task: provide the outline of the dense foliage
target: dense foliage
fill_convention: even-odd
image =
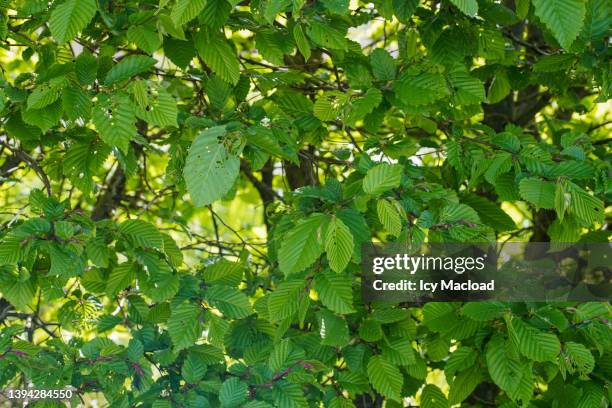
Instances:
[[[612,395],[612,335],[609,303],[430,303],[423,305],[363,304],[359,291],[360,244],[371,241],[609,241],[610,151],[608,98],[612,95],[609,0],[375,0],[371,3],[353,0],[0,0],[0,358],[0,388],[75,388],[84,402],[117,407],[385,407],[512,406],[599,408],[608,405]]]

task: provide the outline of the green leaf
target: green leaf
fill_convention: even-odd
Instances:
[[[324,345],[338,347],[343,347],[347,345],[350,339],[347,322],[343,318],[336,315],[330,311],[323,309],[316,314],[319,322],[319,332],[321,339],[321,345]]]
[[[454,308],[452,304],[448,303],[435,302],[425,303],[423,308],[424,324],[433,331],[442,332],[455,322],[457,318],[454,312]]]
[[[184,169],[184,175],[189,193],[196,206],[205,206],[223,197],[232,187],[239,173],[240,161],[239,156],[242,146],[227,149],[225,142],[218,140],[226,135],[225,126],[217,126],[206,130],[196,137],[189,150]]]
[[[603,223],[605,218],[604,211],[604,203],[599,199],[593,196],[572,182],[567,182],[566,187],[569,191],[570,201],[568,212],[572,213],[577,219],[581,221],[587,226],[589,226],[596,222]]]
[[[502,390],[506,391],[511,399],[516,402],[520,401],[524,403],[528,402],[531,398],[533,392],[534,382],[532,371],[531,363],[521,362],[513,357],[509,349],[509,346],[500,335],[496,335],[488,343],[486,349],[486,360],[489,373],[494,383],[498,385]]]
[[[221,259],[213,264],[207,266],[202,275],[205,282],[209,284],[220,284],[230,286],[238,286],[243,279],[244,271],[244,264],[236,262],[231,262],[225,259]]]
[[[586,16],[584,26],[580,37],[587,40],[593,41],[597,41],[604,38],[610,27],[611,22],[610,17],[612,11],[607,0],[594,0],[587,2]]]
[[[576,408],[599,408],[605,405],[610,398],[609,395],[610,395],[608,390],[608,398],[606,401],[606,395],[604,394],[604,390],[602,386],[595,382],[587,382],[582,384],[581,388],[583,392],[579,403]]]
[[[291,0],[269,0],[264,3],[265,5],[263,16],[267,19],[268,23],[272,25],[277,15],[285,11],[291,4]]]
[[[207,26],[214,30],[217,30],[223,26],[226,22],[234,6],[228,2],[224,0],[218,1],[208,1],[204,9],[200,15],[201,21]]]
[[[330,267],[334,272],[342,272],[348,264],[352,256],[354,243],[353,240],[353,236],[347,226],[338,217],[333,217],[327,227],[327,232],[325,240],[325,251],[326,251]]]
[[[329,408],[355,408],[355,406],[353,402],[352,401],[341,396],[336,396],[331,400],[329,404]]]
[[[558,217],[559,221],[563,221],[564,216],[566,211],[570,204],[571,200],[571,195],[565,191],[564,183],[558,182],[555,189],[554,206],[556,212]]]
[[[207,2],[206,0],[177,0],[171,11],[170,16],[172,20],[176,26],[181,26],[187,23],[200,14]]]
[[[120,224],[119,231],[129,239],[137,246],[144,248],[152,248],[161,249],[163,245],[163,239],[161,234],[157,228],[150,223],[136,219],[128,220]]]
[[[29,109],[21,112],[23,121],[28,124],[40,128],[43,133],[50,129],[59,123],[62,113],[62,104],[60,100],[57,101],[40,109]]]
[[[314,286],[319,295],[320,300],[324,306],[333,311],[340,314],[345,314],[354,312],[353,303],[353,299],[352,278],[327,272],[322,274],[317,274],[314,281]]]
[[[315,43],[322,47],[331,49],[346,50],[348,48],[346,36],[346,29],[336,26],[317,21],[311,20],[308,30],[308,35],[313,41]]]
[[[164,252],[167,256],[171,265],[177,268],[183,264],[183,255],[175,240],[169,235],[165,233],[162,233],[163,247]]]
[[[423,389],[421,393],[421,407],[426,408],[448,408],[450,404],[440,389],[436,386],[432,384],[427,384]]]
[[[464,105],[477,104],[486,100],[485,91],[483,83],[478,79],[470,75],[469,73],[462,69],[454,69],[450,75],[450,80],[455,92],[455,97],[457,102]]]
[[[59,98],[61,91],[60,87],[50,83],[43,83],[35,88],[34,90],[28,97],[27,103],[28,109],[40,109],[54,102]]]
[[[465,304],[462,309],[462,314],[469,317],[473,320],[480,321],[489,321],[502,316],[503,312],[507,309],[507,305],[501,302],[493,301],[485,301],[483,302],[470,302]]]
[[[359,327],[359,335],[364,341],[369,342],[375,342],[379,340],[383,337],[382,327],[381,324],[373,319],[367,319],[362,321]]]
[[[60,44],[70,41],[81,31],[85,28],[95,15],[97,8],[95,0],[67,0],[55,8],[52,12],[49,21],[49,28],[56,41]]]
[[[105,332],[111,330],[116,326],[122,322],[122,318],[118,316],[112,315],[104,315],[98,320],[96,329],[100,332]]]
[[[293,29],[293,37],[300,53],[301,53],[305,61],[309,61],[311,54],[311,48],[308,40],[300,24],[296,24]]]
[[[210,304],[221,311],[226,316],[230,318],[240,319],[251,315],[253,311],[248,299],[244,293],[235,288],[222,285],[216,285],[209,288],[206,292],[206,297]]]
[[[2,273],[0,273],[0,292],[3,298],[9,301],[13,306],[19,310],[29,310],[28,306],[34,299],[37,289],[36,282],[32,279],[23,279],[23,277],[18,278],[13,275]]]
[[[367,194],[378,195],[391,189],[399,187],[401,177],[402,165],[382,163],[382,164],[377,165],[368,170],[363,180],[363,189]]]
[[[300,222],[286,234],[282,243],[278,255],[280,270],[287,276],[301,272],[317,260],[323,251],[322,240],[323,242],[322,232],[323,224],[328,218],[324,215],[316,212]]]
[[[168,92],[165,88],[158,86],[150,89],[146,106],[139,106],[136,110],[136,115],[152,125],[162,127],[167,126],[178,127],[177,122],[177,103],[173,97]]]
[[[332,13],[340,15],[346,15],[349,11],[349,0],[321,0],[327,10],[328,10]]]
[[[391,363],[406,366],[415,364],[415,353],[412,347],[412,340],[408,338],[396,338],[398,339],[389,340],[388,343],[382,346],[383,354]]]
[[[403,22],[407,22],[417,9],[421,0],[393,0],[392,3],[395,14],[399,21]]]
[[[475,17],[478,12],[478,4],[476,0],[451,0],[452,3],[462,12],[466,15],[470,17]]]
[[[454,378],[449,391],[448,399],[449,405],[455,405],[465,400],[476,388],[483,380],[481,372],[479,367],[475,366],[461,372]]]
[[[199,31],[195,38],[195,46],[198,53],[209,67],[221,78],[227,82],[234,85],[237,83],[240,77],[240,67],[238,59],[235,52],[224,37],[220,34],[204,29]]]
[[[512,218],[495,203],[483,197],[471,194],[462,198],[462,202],[463,202],[472,208],[477,212],[480,219],[484,224],[488,225],[497,231],[501,232],[514,230],[517,228],[515,223]]]
[[[92,83],[96,79],[97,75],[98,63],[98,59],[94,56],[87,50],[85,50],[76,58],[75,71],[78,80],[81,85],[87,85]]]
[[[171,38],[166,38],[164,42],[164,55],[169,58],[170,61],[177,66],[183,69],[187,68],[196,54],[193,41],[180,40]]]
[[[402,223],[401,216],[396,203],[386,199],[382,199],[377,201],[377,211],[378,217],[381,223],[387,232],[391,235],[397,237],[400,235],[402,228]]]
[[[584,23],[586,10],[585,1],[581,0],[532,0],[535,10],[535,14],[550,30],[561,46],[566,49],[569,49],[581,30]]]
[[[219,391],[219,400],[221,403],[221,407],[226,408],[233,408],[240,407],[247,400],[248,392],[248,388],[247,384],[236,377],[232,377],[223,382]]]
[[[345,120],[349,126],[354,126],[358,120],[362,120],[380,104],[382,100],[382,95],[381,91],[375,88],[370,88],[363,96],[353,100],[350,106],[350,111],[346,115]]]
[[[336,120],[341,113],[344,106],[348,99],[348,96],[337,92],[327,92],[318,97],[313,107],[313,112],[316,117],[321,120],[324,121]]]
[[[127,32],[127,37],[129,41],[134,43],[137,47],[147,52],[147,53],[152,54],[161,47],[162,41],[160,35],[153,26],[142,25],[130,26]]]
[[[451,354],[446,363],[444,369],[445,375],[447,379],[453,378],[456,372],[466,369],[473,366],[476,360],[477,354],[474,349],[469,347],[463,346],[458,348]]]
[[[85,123],[90,119],[91,115],[92,103],[89,95],[78,87],[67,87],[63,89],[62,98],[62,105],[65,115],[71,120],[76,121],[81,118]]]
[[[275,372],[281,371],[282,369],[286,368],[291,361],[289,358],[290,350],[292,347],[290,340],[285,339],[276,344],[268,358],[267,362],[270,369]]]
[[[200,335],[202,330],[200,320],[199,322],[200,309],[197,305],[190,303],[182,303],[171,306],[171,315],[167,322],[169,335],[176,350],[179,350],[193,346]]]
[[[554,208],[555,184],[551,182],[532,177],[528,177],[521,180],[519,184],[519,192],[522,198],[535,205],[536,208],[552,209]]]
[[[403,376],[398,367],[389,362],[382,355],[377,355],[370,357],[367,367],[368,378],[374,389],[384,396],[392,400],[399,402],[401,401],[401,392],[403,384]]]
[[[399,99],[403,101],[405,104],[418,106],[432,103],[448,95],[448,89],[444,78],[441,74],[425,73],[418,74],[406,73],[394,84],[394,89]]]
[[[591,352],[582,344],[574,342],[566,342],[564,345],[560,356],[559,356],[561,372],[565,378],[565,373],[566,369],[570,373],[578,372],[580,375],[584,376],[592,372],[595,367],[595,360]]]
[[[521,354],[535,361],[553,361],[559,353],[561,348],[559,340],[554,334],[550,333],[542,332],[524,323],[517,318],[507,320],[509,332],[517,345]]]
[[[293,408],[305,408],[309,406],[304,396],[304,393],[301,387],[297,384],[285,382],[284,383],[276,382],[273,389],[273,396],[275,404],[274,407]]]
[[[132,55],[124,58],[107,73],[104,84],[108,86],[117,82],[129,79],[135,75],[139,74],[148,70],[158,62],[153,58],[142,55]]]
[[[299,279],[282,282],[269,296],[267,305],[271,321],[273,322],[285,319],[293,315],[297,312],[300,301],[305,294],[305,289],[306,284],[304,280]]]
[[[493,104],[497,103],[501,101],[509,94],[512,89],[511,85],[509,81],[508,76],[504,70],[499,70],[493,78],[488,89],[487,100],[488,103]]]
[[[115,267],[110,273],[107,280],[106,285],[106,292],[110,295],[115,295],[120,291],[124,289],[131,284],[134,278],[134,265],[130,262],[125,262]]]
[[[574,315],[573,321],[577,323],[586,321],[600,316],[605,317],[610,317],[610,310],[608,305],[604,302],[586,302],[578,306]]]
[[[377,80],[387,81],[395,79],[396,72],[395,61],[391,55],[384,49],[380,48],[376,48],[370,55],[370,61],[372,68],[374,76]],[[407,3],[410,1],[406,1]]]
[[[181,370],[181,374],[186,382],[189,384],[196,384],[204,377],[207,368],[205,364],[204,365],[202,359],[198,354],[194,352],[190,352],[184,362]]]

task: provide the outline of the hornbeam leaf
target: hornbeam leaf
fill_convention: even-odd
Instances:
[[[206,130],[196,137],[189,150],[184,169],[184,175],[189,193],[196,206],[206,206],[223,197],[232,187],[238,175],[240,164],[239,154],[243,146],[229,150],[225,143],[218,139],[226,135],[226,129],[222,126],[217,126]]]
[[[398,367],[389,362],[382,355],[377,355],[370,357],[367,368],[368,377],[374,389],[384,396],[392,400],[401,401],[401,392],[403,384],[403,376]]]
[[[199,317],[201,311],[198,305],[190,303],[182,303],[171,307],[171,315],[167,322],[169,335],[176,350],[179,350],[193,346],[200,335],[202,331],[201,325]]]
[[[400,213],[397,208],[395,203],[389,200],[385,199],[377,200],[377,211],[378,217],[381,223],[384,227],[387,232],[392,235],[396,237],[400,235],[402,228],[402,223]]]
[[[424,105],[432,103],[448,95],[448,89],[444,78],[441,74],[425,73],[421,73],[417,75],[410,73],[406,73],[395,83],[394,88],[397,95],[402,101],[408,105]]]
[[[127,220],[120,224],[119,231],[130,239],[138,246],[145,248],[152,248],[161,249],[163,245],[163,237],[157,228],[153,225],[147,222],[137,219],[133,219],[131,220]]]
[[[478,212],[478,216],[483,223],[488,225],[497,231],[508,231],[516,229],[516,225],[512,218],[494,202],[491,201],[485,198],[474,194],[471,194],[464,197],[462,201]]]
[[[421,406],[424,408],[449,408],[449,403],[445,396],[440,389],[436,386],[432,384],[427,384],[422,391],[421,396]]]
[[[170,16],[172,20],[176,26],[180,26],[185,24],[190,21],[198,15],[202,10],[206,4],[207,0],[178,0],[174,6],[171,11]]]
[[[278,254],[279,264],[279,268],[287,276],[301,272],[313,263],[320,256],[323,251],[323,241],[322,232],[323,222],[328,218],[323,214],[315,213],[297,224],[285,237]]]
[[[580,32],[584,23],[586,10],[585,0],[533,0],[536,15],[550,30],[561,46],[566,49],[570,47]]]
[[[300,24],[296,24],[293,29],[293,37],[295,41],[299,51],[303,56],[305,61],[309,61],[311,54],[311,49],[310,44]]]
[[[397,188],[400,184],[402,167],[401,165],[394,165],[383,163],[370,168],[363,180],[363,189],[367,194],[378,195],[387,191],[393,188]]]
[[[521,179],[519,186],[519,192],[522,198],[536,206],[536,208],[552,209],[554,208],[555,184],[551,182],[532,177]]]
[[[496,335],[489,342],[486,348],[486,357],[487,367],[492,380],[495,384],[508,393],[509,397],[515,401],[527,402],[531,399],[534,384],[531,363],[521,361],[514,357],[509,349],[509,345],[500,335]]]
[[[564,374],[563,369],[567,369],[571,373],[577,372],[583,376],[592,372],[595,366],[595,361],[591,352],[582,344],[574,342],[565,342],[561,355],[559,356],[560,364],[563,368],[561,372]]]
[[[521,354],[535,361],[553,361],[559,353],[561,348],[558,338],[553,333],[542,332],[535,328],[527,325],[517,318],[509,318],[507,321],[509,332],[516,343]]]
[[[505,303],[494,301],[488,301],[484,302],[469,302],[464,305],[462,309],[462,314],[474,320],[481,321],[487,321],[492,320],[501,316],[503,312],[507,307]]]
[[[370,59],[372,70],[374,75],[377,80],[387,81],[395,79],[396,72],[395,61],[391,55],[384,49],[380,48],[376,48],[370,55]],[[411,0],[408,0],[404,3],[410,3]]]
[[[345,276],[328,272],[321,274],[317,274],[314,282],[314,286],[318,293],[320,301],[329,309],[337,313],[342,314],[350,313],[354,312],[353,304],[352,285],[352,280],[349,276]]]
[[[123,95],[114,95],[110,97],[100,97],[98,104],[93,108],[92,120],[102,139],[108,145],[118,147],[123,153],[127,153],[129,146],[129,142],[136,136],[135,117],[132,105],[127,96]]]
[[[150,124],[153,125],[162,127],[167,126],[177,127],[177,103],[175,100],[165,88],[158,86],[151,89],[148,98],[146,106],[142,106],[138,105],[136,112],[137,116],[143,119]]]
[[[246,317],[253,313],[253,311],[248,299],[244,293],[235,288],[222,285],[216,285],[209,288],[206,293],[206,297],[210,304],[217,308],[227,317],[238,319]]]
[[[195,45],[198,53],[204,61],[220,78],[229,83],[235,85],[238,81],[240,77],[240,67],[238,59],[234,50],[230,46],[225,38],[221,34],[213,32],[207,29],[201,29],[195,37]]]
[[[59,44],[71,41],[81,30],[85,28],[95,15],[97,8],[95,0],[67,0],[54,9],[49,20],[49,27],[53,35]]]
[[[111,85],[116,82],[126,80],[135,75],[139,74],[148,70],[155,65],[157,61],[153,58],[142,55],[132,55],[124,58],[107,73],[105,80],[105,85]]]
[[[451,0],[452,3],[460,10],[465,14],[468,16],[473,17],[478,13],[478,4],[476,0]]]
[[[604,203],[599,199],[590,194],[572,182],[567,182],[566,186],[569,191],[570,199],[569,212],[575,215],[575,217],[587,226],[591,226],[594,222],[603,222],[605,217],[604,210]]]
[[[154,53],[158,49],[159,49],[162,43],[162,38],[160,34],[156,32],[155,28],[151,26],[141,25],[136,25],[129,28],[127,32],[127,36],[128,40],[136,44],[136,46],[140,48],[150,54]]]
[[[348,264],[352,256],[353,250],[353,237],[348,227],[338,217],[333,217],[327,228],[327,232],[325,240],[325,249],[331,269],[337,272],[342,272]]]
[[[299,279],[282,282],[269,297],[267,306],[269,311],[270,319],[273,322],[285,319],[297,312],[300,301],[305,294],[304,287],[305,289],[306,284],[304,280]]]
[[[247,384],[236,377],[232,377],[224,381],[219,391],[219,400],[223,408],[236,408],[241,406],[247,400],[248,392],[248,388]]]

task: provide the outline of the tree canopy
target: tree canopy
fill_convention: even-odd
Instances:
[[[523,303],[428,303],[422,306],[363,302],[360,292],[361,245],[368,242],[472,242],[477,241],[610,242],[610,102],[610,0],[174,0],[0,0],[0,388],[75,389],[74,402],[116,407],[389,407],[443,407],[538,406],[600,408],[612,400],[612,347],[609,302]],[[37,401],[33,406],[55,406],[51,401]]]

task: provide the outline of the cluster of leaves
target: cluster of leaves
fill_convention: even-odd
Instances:
[[[376,0],[372,3],[347,1],[107,0],[0,0],[0,153],[0,195],[3,201],[0,235],[0,388],[30,385],[51,390],[72,386],[82,398],[106,401],[110,406],[283,407],[397,407],[418,401],[421,407],[478,406],[559,406],[597,408],[612,401],[612,336],[610,303],[430,303],[425,305],[363,304],[360,295],[360,250],[364,242],[469,242],[513,239],[560,242],[609,242],[610,183],[609,123],[601,108],[610,98],[609,0]],[[260,213],[253,222],[244,211],[250,204]],[[254,240],[263,229],[267,240],[263,244]]]

